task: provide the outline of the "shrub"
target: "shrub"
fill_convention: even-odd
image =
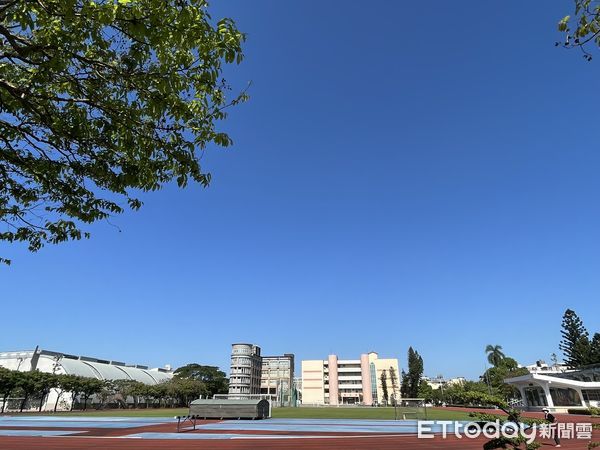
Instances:
[[[569,414],[586,415],[591,415],[595,416],[600,415],[600,408],[595,407],[591,407],[586,409],[580,408],[575,408],[569,409],[567,410]]]
[[[592,414],[590,410],[591,409],[577,408],[571,408],[567,410],[568,414],[583,415],[590,415]]]

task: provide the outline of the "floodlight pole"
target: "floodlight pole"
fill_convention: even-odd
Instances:
[[[492,395],[491,386],[490,384],[488,371],[487,362],[485,365],[485,374],[486,382],[488,386],[488,391],[490,396]]]

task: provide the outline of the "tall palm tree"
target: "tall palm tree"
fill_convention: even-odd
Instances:
[[[498,345],[487,345],[485,351],[487,354],[488,362],[494,366],[497,367],[505,357],[505,355],[502,351],[502,346]]]

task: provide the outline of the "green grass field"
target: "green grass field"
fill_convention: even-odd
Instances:
[[[336,419],[367,419],[394,420],[394,408],[388,407],[371,408],[363,407],[304,407],[296,408],[285,407],[281,408],[273,408],[272,412],[273,418]],[[65,415],[99,417],[173,417],[179,415],[187,415],[189,411],[186,407],[175,409],[147,409],[127,410],[121,409],[97,411],[97,410],[65,412],[59,412],[55,415]],[[427,420],[469,420],[468,412],[454,411],[438,408],[427,410]],[[407,419],[415,419],[414,409],[408,408],[398,408],[398,418],[402,419],[404,413],[407,413]],[[418,418],[425,419],[424,415],[421,411]],[[40,413],[26,413],[34,415]]]
[[[363,407],[342,407],[338,408],[330,407],[302,407],[300,408],[274,408],[272,414],[274,418],[297,418],[350,419],[386,419],[393,420],[395,416],[394,408],[390,407],[379,407],[375,408]],[[468,413],[464,412],[439,409],[431,409],[427,408],[427,419],[432,420],[469,420]],[[425,419],[425,415],[422,409],[416,417],[414,408],[402,408],[398,407],[397,412],[398,419],[402,419],[405,413],[407,419]]]

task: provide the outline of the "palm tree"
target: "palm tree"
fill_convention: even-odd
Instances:
[[[485,351],[487,354],[488,362],[494,366],[497,367],[505,357],[505,355],[502,351],[502,346],[498,345],[487,345]]]

